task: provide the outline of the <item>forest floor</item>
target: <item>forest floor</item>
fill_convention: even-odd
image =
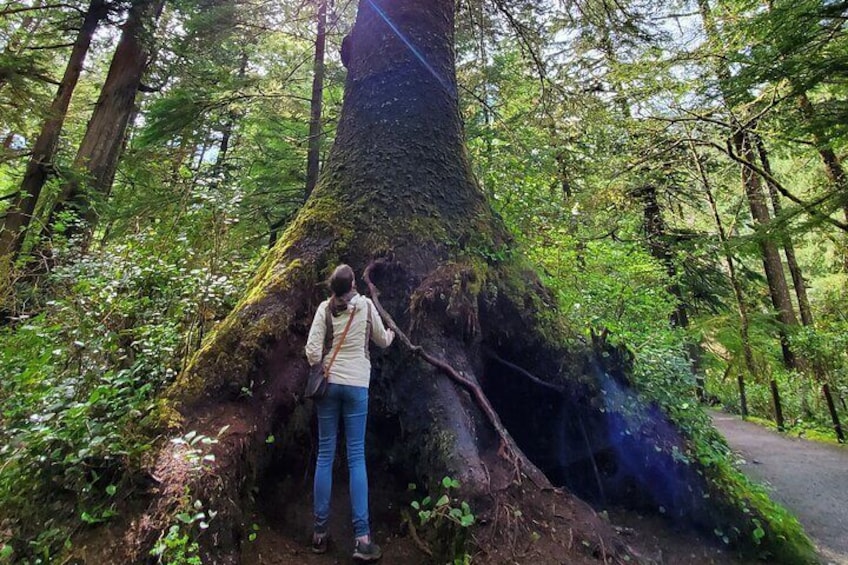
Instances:
[[[259,513],[254,517],[256,534],[254,542],[247,543],[242,553],[242,563],[253,565],[280,565],[323,564],[343,565],[352,564],[352,529],[349,523],[349,503],[346,477],[338,475],[334,485],[330,530],[331,536],[329,551],[323,555],[313,555],[309,548],[311,511],[311,485],[304,485],[294,500],[287,496],[288,504],[283,505],[273,502],[284,498],[273,488],[260,494]],[[715,539],[677,528],[661,516],[645,516],[631,511],[611,509],[602,512],[634,552],[642,558],[637,561],[644,565],[738,565],[748,563],[716,544]],[[373,536],[383,549],[382,565],[423,565],[438,564],[419,549],[402,523],[401,513],[405,504],[398,505],[398,500],[405,500],[403,491],[370,488]],[[604,562],[600,560],[586,559],[577,552],[568,552],[561,546],[543,539],[532,546],[505,558],[504,552],[494,556],[488,547],[481,547],[472,557],[472,563],[515,565],[571,565]]]
[[[794,512],[816,544],[825,564],[848,565],[848,492],[845,488],[845,474],[848,469],[848,449],[787,436],[723,413],[712,412],[713,421],[737,454],[739,467],[754,480],[766,484],[774,498]],[[259,496],[258,513],[254,518],[256,535],[243,554],[242,562],[257,565],[350,564],[352,533],[348,518],[348,495],[345,469],[339,467],[334,490],[330,551],[324,555],[312,555],[308,546],[311,509],[311,484],[306,476],[299,485],[268,482]],[[644,516],[631,511],[611,509],[601,512],[646,564],[702,565],[730,565],[743,563],[736,555],[717,546],[713,538],[678,529],[660,516]],[[371,477],[371,501],[374,536],[384,549],[383,564],[417,565],[432,562],[414,543],[401,517],[409,497],[387,477]],[[571,563],[568,557],[540,549],[523,558],[518,557],[505,561],[488,559],[485,550],[474,557],[474,563],[560,564]],[[274,502],[287,499],[286,505]]]
[[[719,412],[711,412],[715,427],[726,437],[732,449],[740,456],[739,467],[747,476],[769,487],[771,496],[795,514],[815,544],[825,563],[848,565],[848,480],[848,447],[810,441],[782,434],[742,420],[738,417]]]
[[[268,476],[260,487],[252,527],[256,535],[243,548],[241,563],[252,565],[352,564],[352,543],[346,466],[337,459],[332,504],[329,551],[323,555],[312,555],[309,545],[312,508],[311,475],[278,480]],[[671,521],[660,516],[647,516],[635,512],[612,508],[596,511],[620,533],[623,541],[640,557],[637,562],[646,565],[738,565],[744,563],[735,554],[724,549],[714,536],[702,535],[676,527]],[[404,523],[403,514],[408,508],[411,493],[385,472],[379,464],[369,466],[370,500],[373,538],[383,549],[382,565],[410,565],[441,564],[426,556],[415,542]],[[584,514],[576,513],[557,526],[562,539],[541,538],[526,548],[510,547],[508,540],[497,540],[498,548],[477,539],[478,547],[472,556],[473,564],[558,565],[599,564],[605,561],[588,557],[576,548],[569,551],[566,530],[587,531],[588,517]]]

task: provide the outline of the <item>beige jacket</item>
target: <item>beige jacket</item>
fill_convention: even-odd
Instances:
[[[355,316],[344,342],[330,370],[329,382],[339,384],[369,388],[370,370],[369,337],[379,346],[384,348],[390,345],[394,336],[387,331],[371,300],[356,293],[349,301],[348,310],[336,317],[332,317],[333,337],[333,344],[323,361],[327,365],[337,345],[352,312]],[[326,331],[326,313],[329,303],[329,299],[320,304],[313,319],[305,349],[307,359],[310,365],[321,363]]]

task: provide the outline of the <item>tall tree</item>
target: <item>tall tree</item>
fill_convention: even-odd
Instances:
[[[108,73],[74,161],[75,176],[64,183],[57,205],[52,212],[48,225],[55,219],[57,213],[69,208],[74,210],[87,223],[86,232],[90,233],[97,218],[95,201],[108,195],[114,178],[130,118],[134,113],[136,95],[141,86],[144,73],[151,59],[154,42],[154,31],[165,0],[140,0],[132,4],[109,68]]]
[[[813,326],[813,319],[809,300],[806,290],[806,285],[795,251],[795,246],[791,238],[784,234],[783,241],[783,246],[787,264],[792,279],[802,324],[806,326]],[[767,152],[765,146],[760,137],[756,135],[755,140],[760,162],[763,169],[768,175],[766,182],[775,217],[779,217],[783,211],[779,193],[771,179],[774,178]]]
[[[791,326],[797,325],[797,321],[786,281],[783,264],[776,244],[768,230],[771,219],[762,184],[762,180],[758,173],[745,163],[741,167],[741,179],[752,216],[758,227],[758,239],[771,299],[781,325],[779,332],[785,367],[792,369],[798,368],[798,361],[792,349],[789,339],[788,331]],[[757,155],[753,135],[749,130],[751,124],[744,123],[747,118],[733,122],[735,129],[731,141],[737,155],[749,163],[757,163]],[[734,95],[730,82],[730,71],[726,61],[720,60],[714,65],[724,103],[732,109],[740,96],[745,102],[750,102],[750,95],[746,92],[739,96]],[[697,0],[706,33],[712,42],[720,43],[721,38],[709,0]]]
[[[728,274],[733,291],[739,317],[740,336],[743,350],[743,356],[746,369],[751,376],[756,378],[758,373],[750,337],[750,325],[748,308],[737,272],[736,261],[730,248],[729,238],[725,229],[712,188],[701,157],[696,150],[694,143],[690,143],[690,148],[697,173],[707,197],[721,244],[728,270]],[[748,415],[747,399],[745,388],[745,379],[743,373],[739,371],[737,380],[740,396],[741,413],[743,417]]]
[[[834,150],[832,144],[823,133],[816,117],[816,110],[805,91],[801,91],[798,96],[798,105],[801,113],[807,124],[808,128],[811,132],[813,142],[825,168],[826,176],[832,184],[834,190],[842,202],[844,219],[848,224],[848,180],[841,160]],[[848,243],[846,243],[843,252],[843,268],[848,272]]]
[[[53,167],[54,156],[64,121],[74,90],[79,79],[92,38],[99,23],[107,14],[108,8],[105,0],[91,0],[89,7],[85,13],[70,55],[67,66],[55,97],[40,132],[33,145],[31,156],[18,192],[6,211],[0,231],[0,257],[8,254],[13,261],[20,251],[25,236],[25,232],[31,221],[42,189]]]
[[[579,344],[568,348],[555,303],[517,253],[511,253],[511,238],[473,179],[466,156],[458,107],[453,39],[456,2],[452,0],[361,0],[356,22],[347,42],[348,73],[343,108],[336,139],[321,179],[302,210],[260,268],[245,298],[217,329],[172,388],[170,397],[182,428],[217,436],[223,421],[237,421],[218,436],[215,459],[204,473],[187,472],[177,443],[163,445],[155,473],[163,493],[190,493],[217,509],[202,550],[216,563],[236,563],[248,490],[245,478],[262,470],[264,439],[275,430],[287,430],[278,448],[294,454],[305,441],[293,425],[307,368],[302,354],[306,328],[320,299],[315,285],[339,260],[365,271],[371,293],[395,318],[404,346],[374,360],[379,374],[372,386],[372,404],[381,417],[400,425],[376,428],[375,449],[391,449],[399,472],[433,481],[447,474],[461,481],[463,495],[479,501],[506,501],[544,517],[526,533],[554,516],[552,506],[588,509],[554,490],[532,459],[552,475],[567,476],[572,469],[562,456],[574,441],[590,459],[597,450],[615,471],[601,478],[610,496],[627,498],[620,484],[632,485],[645,503],[711,528],[741,518],[741,509],[714,512],[703,504],[724,504],[696,469],[675,459],[683,443],[674,431],[626,435],[619,429],[622,406],[606,399],[605,386],[625,404],[634,397],[619,369],[597,358]],[[134,520],[125,550],[133,562],[148,558],[144,542],[153,541],[173,511],[171,495],[157,496],[143,518]],[[665,482],[681,488],[654,488],[658,469],[673,469]],[[765,544],[782,542],[764,516]],[[487,527],[493,537],[504,524],[494,519]],[[669,420],[659,415],[662,430],[674,429]],[[588,535],[575,525],[575,537]],[[590,517],[591,527],[606,528]]]

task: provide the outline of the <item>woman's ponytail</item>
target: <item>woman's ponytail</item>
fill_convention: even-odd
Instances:
[[[328,281],[332,294],[329,305],[333,316],[337,316],[347,308],[349,301],[353,294],[354,271],[351,267],[345,264],[340,264],[333,272]]]

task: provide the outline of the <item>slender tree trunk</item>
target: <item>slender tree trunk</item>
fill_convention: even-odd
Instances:
[[[689,326],[688,315],[680,285],[676,282],[677,272],[669,246],[668,241],[667,227],[657,200],[656,187],[648,183],[637,190],[637,196],[643,203],[643,227],[645,231],[651,255],[665,267],[667,275],[673,282],[667,289],[676,299],[677,305],[671,317],[671,322],[675,327],[684,328]]]
[[[844,219],[848,222],[848,180],[841,162],[829,142],[822,133],[815,120],[815,108],[803,90],[798,97],[798,103],[800,111],[810,127],[815,145],[824,165],[827,176],[842,199]],[[845,248],[843,252],[843,270],[848,271],[848,242],[845,242]]]
[[[47,224],[52,224],[57,214],[66,209],[73,209],[88,223],[84,233],[90,234],[97,220],[96,201],[110,192],[127,127],[135,106],[135,100],[144,73],[152,55],[154,30],[165,0],[139,0],[132,5],[99,97],[74,162],[75,174],[81,171],[81,176],[70,179],[63,186],[59,200]]]
[[[728,269],[729,278],[733,289],[740,321],[740,336],[742,343],[745,365],[748,372],[752,377],[756,377],[758,373],[749,336],[749,324],[748,309],[736,270],[735,260],[730,249],[729,240],[726,232],[711,188],[711,184],[698,154],[693,144],[689,144],[698,173],[708,199],[723,250]],[[743,416],[747,415],[747,408],[744,395],[744,379],[739,382]]]
[[[823,395],[824,395],[827,403],[829,412],[832,420],[834,431],[839,442],[840,443],[845,443],[845,438],[844,434],[830,389],[828,384],[824,383],[822,386]]]
[[[31,221],[42,189],[51,171],[55,152],[69,104],[80,75],[93,35],[101,19],[105,17],[108,10],[104,0],[92,0],[82,22],[60,85],[41,130],[33,146],[32,153],[16,198],[10,205],[6,213],[0,232],[0,256],[9,255],[13,261],[20,252],[27,227]]]
[[[322,127],[323,83],[324,83],[325,65],[326,29],[328,0],[320,0],[318,7],[317,20],[317,26],[313,70],[313,78],[310,113],[310,124],[308,145],[305,199],[309,197],[317,183],[319,174]]]
[[[489,65],[489,59],[488,48],[486,38],[487,27],[485,15],[485,9],[486,5],[483,1],[478,4],[478,12],[479,18],[478,27],[479,31],[478,48],[478,53],[481,75],[482,94],[481,94],[484,130],[485,150],[485,160],[483,165],[487,167],[491,167],[493,156],[493,146],[492,115],[491,109],[489,105],[489,98],[490,94],[488,69]],[[481,187],[489,197],[493,196],[492,188],[486,186],[485,180],[481,179]]]
[[[791,274],[799,308],[802,324],[806,326],[813,326],[812,312],[806,290],[805,282],[797,260],[793,243],[790,235],[783,235],[784,252],[787,260],[787,265]],[[760,161],[765,172],[772,175],[768,154],[761,138],[756,136],[756,143]],[[772,183],[766,181],[775,217],[779,216],[782,211],[779,193]]]
[[[743,164],[741,173],[742,181],[754,221],[759,227],[758,238],[772,302],[782,326],[780,330],[780,339],[784,363],[787,368],[794,369],[798,368],[798,362],[789,344],[788,329],[797,323],[786,282],[781,259],[776,245],[765,231],[770,221],[770,216],[764,195],[760,177]],[[756,162],[755,149],[752,144],[751,133],[743,128],[733,134],[732,141],[737,153],[751,163]],[[698,5],[708,37],[717,43],[721,42],[721,37],[711,10],[709,0],[698,0]],[[730,73],[725,61],[721,60],[716,65],[716,72],[721,92],[727,106],[733,106],[733,98],[729,87]],[[750,97],[744,94],[743,98]]]
[[[34,35],[40,26],[45,16],[45,10],[37,10],[35,17],[31,12],[22,18],[19,26],[13,31],[4,48],[6,54],[15,54],[20,52],[24,47],[28,46]],[[4,74],[0,74],[0,90],[8,83],[10,75]],[[43,6],[45,0],[39,0],[35,3],[35,7]]]
[[[229,111],[226,121],[221,129],[221,140],[215,163],[212,170],[212,175],[216,183],[220,181],[226,185],[229,179],[229,168],[227,163],[227,159],[229,155],[231,144],[236,125],[241,117],[241,113],[236,111]],[[246,74],[248,62],[248,54],[246,50],[241,53],[239,66],[237,75],[240,82],[243,80]]]
[[[777,245],[765,231],[768,227],[771,220],[760,177],[746,166],[742,168],[742,178],[752,216],[759,228],[758,239],[772,303],[778,314],[778,318],[782,325],[779,331],[784,363],[788,369],[798,369],[798,361],[789,342],[788,329],[798,323],[796,318]],[[749,133],[742,131],[734,135],[733,142],[739,154],[750,162],[756,162],[752,137]]]

